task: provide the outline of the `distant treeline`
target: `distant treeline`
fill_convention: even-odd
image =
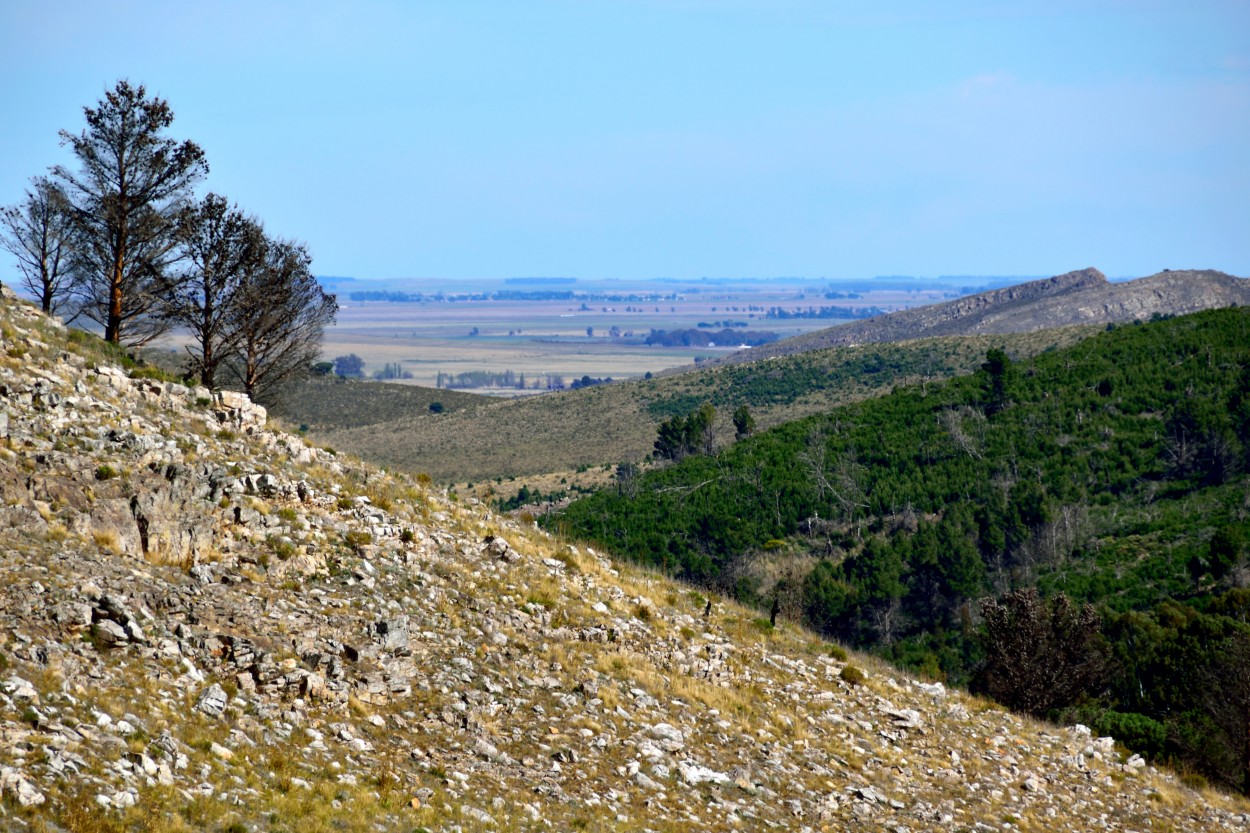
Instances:
[[[479,370],[455,374],[439,372],[437,376],[436,387],[442,389],[462,389],[485,388],[528,390],[562,390],[567,387],[563,376],[552,374],[540,374],[527,377],[525,373],[519,373],[509,370],[500,372]],[[587,384],[575,379],[573,386],[580,387],[612,380],[609,378],[605,380],[593,380]]]
[[[805,309],[797,308],[789,310],[774,306],[769,308],[764,318],[783,320],[792,319],[858,319],[869,318],[883,314],[887,311],[877,306],[857,307],[822,306],[818,307],[809,306]]]
[[[731,329],[726,328],[718,331],[711,331],[696,329],[689,329],[669,331],[653,329],[643,342],[648,345],[697,347],[720,346],[735,346],[739,345],[756,346],[778,340],[779,334],[769,331],[761,331],[752,333],[736,332]]]
[[[678,299],[677,293],[589,293],[570,290],[522,290],[508,289],[491,292],[446,294],[442,292],[430,294],[419,292],[412,293],[395,290],[360,290],[349,293],[350,300],[357,302],[422,303],[445,303],[483,301],[523,301],[541,302],[560,301],[622,303],[674,301]]]

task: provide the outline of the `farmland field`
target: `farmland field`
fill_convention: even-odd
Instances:
[[[837,307],[849,316],[870,309],[890,311],[951,298],[949,288],[926,290],[887,290],[835,294],[854,296],[826,298],[830,289],[808,283],[776,281],[675,284],[576,283],[569,286],[511,286],[512,294],[567,295],[559,298],[498,297],[500,285],[442,287],[433,282],[387,282],[386,291],[423,295],[420,301],[359,300],[366,293],[378,294],[378,283],[353,281],[334,286],[341,306],[336,325],[325,334],[324,355],[328,358],[355,353],[365,361],[366,376],[397,364],[407,383],[436,388],[449,377],[472,371],[511,372],[527,386],[481,388],[479,392],[509,395],[542,391],[553,378],[569,383],[582,377],[624,379],[693,364],[698,359],[720,355],[765,332],[784,338],[839,323],[847,318],[767,317],[768,309],[808,311]],[[731,326],[736,338],[731,344],[699,347],[647,345],[643,341],[652,330],[717,332]]]

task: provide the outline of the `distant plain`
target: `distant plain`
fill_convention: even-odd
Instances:
[[[944,300],[959,294],[948,287],[862,291],[855,298],[825,298],[827,292],[839,290],[836,283],[796,280],[697,282],[675,284],[602,282],[596,284],[580,282],[568,287],[536,285],[508,286],[509,290],[532,291],[571,289],[577,296],[558,300],[425,300],[417,302],[356,301],[350,293],[385,288],[429,295],[480,295],[504,288],[498,285],[443,287],[434,282],[348,282],[332,287],[341,301],[337,323],[326,334],[323,350],[326,359],[354,353],[364,359],[366,376],[394,363],[412,376],[401,383],[437,388],[440,374],[453,375],[471,371],[512,372],[525,375],[528,383],[546,376],[560,376],[567,384],[582,377],[624,379],[695,364],[696,359],[714,357],[736,348],[738,344],[710,347],[663,347],[641,343],[651,330],[720,329],[719,322],[744,322],[747,326],[734,329],[745,337],[767,331],[784,338],[834,325],[848,318],[765,318],[765,312],[773,306],[790,311],[824,307],[902,309]],[[519,390],[479,389],[477,392],[515,396]],[[647,300],[606,300],[608,296]],[[610,336],[615,326],[621,335]]]

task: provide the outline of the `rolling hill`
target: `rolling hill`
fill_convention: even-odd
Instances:
[[[1250,757],[1241,760],[1250,708],[1250,469],[1250,308],[1228,308],[1109,329],[1079,343],[1017,362],[993,350],[978,373],[896,392],[774,427],[712,454],[696,453],[574,502],[547,522],[555,528],[765,609],[773,606],[832,636],[950,680],[968,682],[983,667],[976,627],[986,599],[1024,588],[1096,606],[1116,658],[1080,691],[1040,711],[1081,706],[1128,714],[1151,728],[1153,754],[1172,756],[1232,785],[1250,777]],[[1239,704],[1229,717],[1241,722],[1214,728],[1222,702]],[[1207,691],[1223,693],[1204,706]],[[1220,644],[1219,656],[1201,652]]]
[[[307,424],[313,439],[391,467],[428,474],[441,483],[517,479],[504,488],[513,489],[537,475],[559,472],[575,483],[577,470],[640,461],[650,454],[660,421],[710,402],[721,412],[716,432],[723,443],[734,435],[729,415],[738,405],[748,405],[761,429],[904,385],[939,379],[976,369],[988,349],[1000,347],[1019,359],[1070,343],[1110,324],[1250,302],[1250,281],[1210,271],[1175,271],[1123,283],[1109,283],[1097,270],[1089,269],[839,326],[762,347],[737,352],[709,366],[633,381],[510,401],[475,399],[462,394],[359,383],[336,386],[325,380],[293,393],[273,410],[294,425]],[[449,412],[429,414],[430,401],[447,402]]]
[[[308,424],[311,439],[390,467],[428,475],[443,483],[515,478],[519,481],[535,475],[640,461],[651,453],[658,423],[671,415],[688,412],[711,400],[722,414],[716,429],[723,442],[732,439],[731,411],[740,404],[748,404],[761,428],[905,385],[973,370],[991,347],[1004,347],[1021,356],[1069,343],[1095,331],[1091,328],[1068,328],[1036,334],[933,339],[894,345],[841,348],[778,358],[763,364],[719,367],[512,400],[460,395],[453,400],[433,390],[377,391],[381,383],[314,381],[274,407],[275,414],[294,424]],[[427,404],[435,399],[456,403],[441,414],[430,413]],[[382,400],[375,411],[374,393]]]

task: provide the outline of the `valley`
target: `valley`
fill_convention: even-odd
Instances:
[[[1158,656],[1157,677],[1207,680],[1238,648],[1200,658],[1177,636],[1126,636],[1138,616],[1159,624],[1178,599],[1195,629],[1245,615],[1241,593],[1250,564],[1244,429],[1233,411],[1250,332],[1235,309],[1176,319],[1177,313],[1247,301],[1246,281],[1217,273],[1173,272],[1111,285],[1094,269],[997,290],[778,341],[685,371],[513,401],[463,400],[436,413],[427,408],[359,424],[329,420],[310,423],[310,435],[363,456],[451,483],[454,489],[726,596],[788,618],[939,680],[989,687],[979,618],[985,600],[1028,589],[1098,607],[1114,653],[1125,649],[1118,639],[1149,640]],[[1043,712],[1106,726],[1137,720],[1141,750],[1182,761],[1232,785],[1240,781],[1241,765],[1208,757],[1204,749],[1236,750],[1237,727],[1216,739],[1205,729],[1162,721],[1181,701],[1144,701],[1129,695],[1129,677],[1099,678]],[[683,426],[699,408],[711,409],[696,441],[666,462],[657,451],[657,430]],[[1191,415],[1176,398],[1178,387],[1215,410]],[[986,400],[987,366],[1004,373],[1001,390]],[[746,437],[735,427],[740,408],[752,419]]]
[[[431,486],[322,449],[266,420],[266,412],[239,394],[190,388],[7,296],[0,298],[0,520],[0,579],[29,592],[0,594],[3,826],[13,830],[167,831],[612,830],[875,829],[943,830],[1010,823],[1019,830],[1081,829],[1096,817],[1107,830],[1239,831],[1250,821],[1247,802],[1151,764],[1085,726],[1063,728],[1007,712],[990,701],[911,676],[818,637],[785,618],[775,624],[728,598],[704,593]]]
[[[1239,829],[1250,811],[1232,796],[1245,772],[1235,739],[1244,735],[1248,546],[1246,311],[1237,308],[1013,333],[967,334],[784,352],[755,364],[729,364],[517,399],[323,376],[303,382],[303,409],[274,421],[244,397],[189,388],[7,300],[3,329],[6,452],[5,507],[5,581],[39,586],[38,598],[6,597],[8,678],[0,704],[24,748],[66,750],[17,757],[4,776],[14,821],[37,825],[46,812],[72,830],[92,805],[124,821],[157,811],[167,829],[224,828],[258,816],[355,830],[363,818],[444,830],[456,822],[534,830],[549,822],[593,830],[632,829],[645,814],[653,830],[732,829],[744,820],[805,818],[844,828],[887,820],[926,830],[1006,816],[1047,826],[1091,812],[1081,796],[1092,778],[1117,825],[1162,816],[1177,830]],[[704,404],[716,412],[698,443],[662,462],[653,446],[658,427],[682,426]],[[450,472],[477,472],[474,488],[436,486],[427,450],[405,460],[408,448],[438,448]],[[1015,737],[1010,763],[985,750],[983,737]],[[1021,718],[957,689],[967,685],[1034,716]],[[744,404],[758,419],[739,437],[729,415]],[[535,783],[546,785],[518,815],[508,809]],[[108,750],[124,741],[129,767],[111,765]],[[280,798],[295,788],[315,800],[305,807]],[[758,741],[765,766],[736,737]]]

